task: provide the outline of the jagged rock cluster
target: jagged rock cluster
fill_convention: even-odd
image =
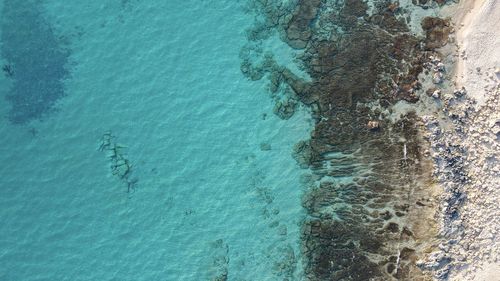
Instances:
[[[111,168],[112,174],[119,178],[127,184],[127,192],[129,193],[135,191],[135,188],[138,181],[137,179],[131,177],[132,171],[132,166],[125,153],[124,154],[124,150],[126,146],[116,143],[115,138],[110,132],[107,132],[101,137],[99,149],[101,151],[105,151],[107,156],[111,163]]]

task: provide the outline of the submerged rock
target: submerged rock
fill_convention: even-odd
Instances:
[[[421,23],[422,29],[426,32],[426,36],[425,45],[426,49],[431,50],[442,47],[447,44],[449,35],[453,30],[450,23],[450,19],[443,19],[436,17],[427,17],[422,20],[422,25]]]
[[[286,120],[292,117],[295,112],[297,105],[298,105],[296,101],[292,99],[284,99],[286,100],[277,101],[273,109],[273,113],[283,120]]]
[[[111,164],[111,170],[112,174],[116,176],[121,180],[127,185],[127,192],[131,192],[135,191],[136,186],[138,182],[137,178],[131,178],[132,170],[132,166],[130,162],[127,158],[124,150],[127,147],[116,142],[115,137],[109,130],[101,137],[100,143],[99,150],[105,152]]]
[[[260,150],[263,151],[270,151],[271,149],[271,145],[268,143],[261,143],[260,146]]]

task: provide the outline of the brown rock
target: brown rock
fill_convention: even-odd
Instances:
[[[380,123],[377,121],[369,121],[367,125],[367,128],[372,131],[376,131],[380,129]]]

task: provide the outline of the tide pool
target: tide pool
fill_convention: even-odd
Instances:
[[[51,28],[62,49],[70,53],[65,67],[70,73],[63,81],[65,94],[58,98],[54,111],[23,125],[12,124],[6,117],[1,120],[0,173],[0,220],[0,280],[214,280],[227,275],[228,280],[279,280],[289,277],[300,279],[301,265],[299,244],[300,224],[304,214],[301,205],[301,171],[291,156],[293,144],[309,137],[312,121],[306,109],[300,109],[286,122],[273,115],[273,103],[263,81],[248,81],[241,73],[239,52],[246,42],[245,29],[252,24],[253,18],[243,10],[241,1],[56,1],[45,1],[28,1]],[[124,154],[131,164],[130,179],[137,180],[135,191],[128,194],[125,182],[112,174],[111,163],[105,152],[99,150],[100,139],[108,130],[124,147]],[[12,105],[4,99],[13,89],[12,79],[4,75],[0,77],[0,93],[4,101],[0,106],[2,116],[8,115]],[[266,47],[283,54],[291,51],[276,39],[276,44]],[[0,5],[0,14],[10,12],[16,5]],[[20,23],[13,20],[10,28],[15,29]]]

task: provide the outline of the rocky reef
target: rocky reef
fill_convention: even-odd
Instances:
[[[436,49],[447,43],[449,34],[452,30],[447,20],[436,18],[425,18],[422,22],[423,35],[415,35],[408,26],[409,19],[405,9],[397,2],[383,0],[367,2],[359,0],[331,1],[324,0],[300,1],[252,1],[248,9],[258,15],[256,24],[248,33],[249,44],[242,50],[242,71],[250,80],[269,79],[271,93],[286,88],[285,96],[309,107],[316,123],[310,139],[295,145],[294,156],[301,166],[312,170],[314,182],[304,195],[303,206],[307,212],[307,217],[303,223],[301,239],[306,280],[430,280],[433,276],[416,262],[435,249],[438,235],[438,192],[432,177],[432,158],[424,154],[426,143],[423,139],[424,124],[416,114],[410,112],[399,115],[392,107],[400,101],[412,103],[418,102],[423,91],[419,76],[431,62]],[[259,49],[259,43],[274,33],[292,48],[301,51],[296,60],[309,77],[305,78],[280,65],[271,55]],[[435,72],[437,85],[444,70],[436,65]],[[423,0],[413,4],[424,5]]]
[[[109,131],[104,133],[100,141],[99,151],[105,152],[111,164],[110,166],[112,174],[116,176],[127,185],[127,193],[133,193],[135,189],[139,179],[132,177],[132,165],[128,159],[125,153],[126,146],[121,144],[117,143],[114,135]]]

